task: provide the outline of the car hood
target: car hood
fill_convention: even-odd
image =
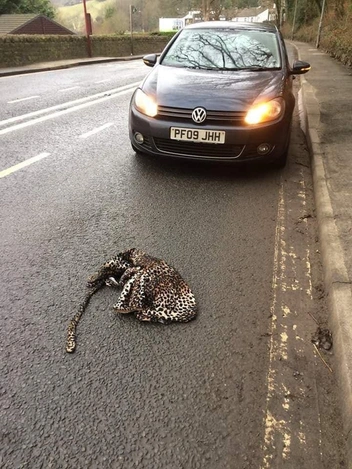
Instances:
[[[196,70],[157,65],[146,78],[141,87],[149,95],[154,96],[160,106],[174,107],[191,109],[198,106],[202,106],[209,110],[236,111],[244,111],[255,102],[265,99],[270,99],[283,95],[285,76],[283,70],[261,71],[220,71]]]

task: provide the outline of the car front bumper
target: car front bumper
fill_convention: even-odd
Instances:
[[[200,160],[238,162],[254,160],[274,160],[280,157],[287,149],[289,141],[292,116],[292,110],[288,110],[279,121],[254,127],[222,125],[218,126],[213,124],[197,126],[189,122],[184,122],[151,118],[139,112],[135,107],[131,104],[129,119],[129,134],[132,146],[138,152],[159,156]],[[179,127],[197,129],[201,128],[210,131],[219,130],[226,132],[225,144],[207,143],[197,143],[170,139],[170,127]],[[258,152],[258,146],[266,144],[271,148],[266,152]],[[137,132],[144,137],[143,143],[138,142],[135,137]]]

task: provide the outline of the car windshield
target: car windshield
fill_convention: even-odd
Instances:
[[[251,30],[237,30],[229,28],[230,29],[196,29],[184,30],[177,38],[165,55],[161,63],[168,66],[213,70],[264,70],[277,68],[281,68],[281,63],[278,42],[275,34],[267,31]]]

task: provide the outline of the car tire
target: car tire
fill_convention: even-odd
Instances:
[[[289,150],[291,137],[292,126],[292,122],[291,122],[289,130],[286,144],[283,153],[273,160],[273,166],[278,169],[283,169],[286,165],[288,157]]]
[[[279,169],[281,169],[285,167],[287,162],[288,157],[288,153],[289,149],[287,148],[281,155],[274,160],[272,162],[273,167]]]

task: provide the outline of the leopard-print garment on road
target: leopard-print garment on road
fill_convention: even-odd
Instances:
[[[92,296],[104,285],[118,284],[122,289],[118,302],[112,307],[119,313],[134,313],[138,320],[143,321],[157,322],[165,324],[173,322],[187,322],[196,317],[196,303],[195,298],[189,287],[176,270],[164,261],[148,255],[140,250],[134,248],[119,254],[108,261],[89,279],[87,285],[89,290],[75,317],[70,322],[67,333],[66,352],[73,353],[76,347],[76,327]]]

